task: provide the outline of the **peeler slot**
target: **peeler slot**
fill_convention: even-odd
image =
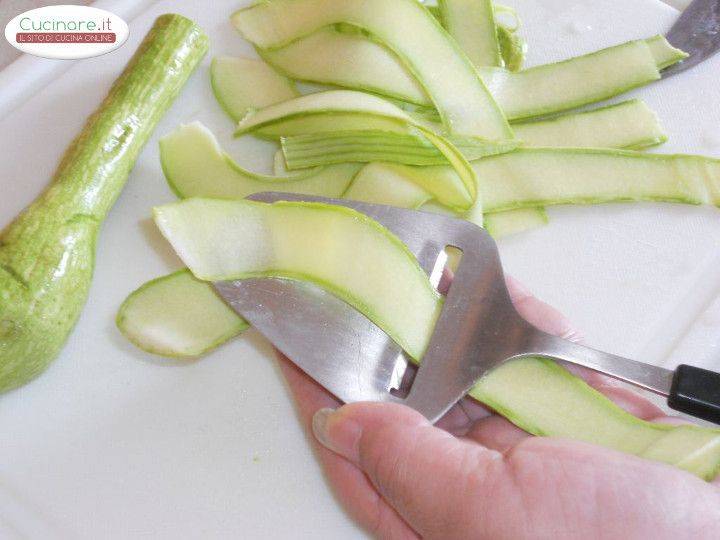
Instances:
[[[459,267],[463,253],[461,249],[448,244],[441,249],[434,245],[428,247],[423,254],[429,258],[434,255],[435,262],[429,275],[432,284],[443,296],[447,295],[452,284],[452,280],[455,270]],[[401,352],[392,375],[390,385],[388,389],[389,393],[396,398],[405,399],[409,394],[418,371],[417,365],[413,364],[405,353]]]
[[[439,278],[437,282],[433,281],[433,284],[440,293],[445,296],[448,294],[452,281],[454,275],[461,262],[463,255],[462,250],[452,245],[447,245],[440,254],[438,258],[438,263],[433,271],[433,275],[438,268],[439,270]]]
[[[404,400],[408,395],[412,386],[418,370],[417,366],[411,362],[407,362],[401,377],[400,376],[398,381],[388,390],[391,395]]]

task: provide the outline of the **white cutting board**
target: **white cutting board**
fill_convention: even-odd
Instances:
[[[252,49],[234,33],[226,17],[244,1],[163,1],[150,4],[130,1],[102,3],[132,19],[129,43],[107,56],[70,63],[24,58],[0,74],[0,113],[11,111],[0,119],[0,225],[8,221],[44,188],[63,150],[101,98],[156,16],[172,10],[194,18],[212,37],[212,50],[145,149],[101,235],[95,280],[86,310],[60,358],[42,377],[26,387],[0,397],[0,538],[315,538],[363,536],[333,501],[300,428],[268,345],[253,331],[199,361],[180,362],[153,358],[131,347],[113,325],[115,311],[128,292],[143,282],[180,265],[149,221],[150,206],[173,200],[158,164],[157,138],[182,122],[199,119],[212,128],[241,164],[268,171],[271,144],[230,139],[232,127],[213,100],[208,79],[208,62],[213,54],[250,54]],[[541,297],[561,308],[577,323],[591,345],[656,362],[674,363],[682,359],[717,366],[716,343],[720,334],[720,300],[714,304],[720,283],[720,212],[706,208],[647,204],[554,209],[549,227],[501,242],[505,266]],[[678,13],[658,0],[504,0],[519,9],[530,46],[530,65],[665,31]],[[659,113],[672,140],[662,150],[702,152],[720,156],[719,57],[694,71],[636,92]]]

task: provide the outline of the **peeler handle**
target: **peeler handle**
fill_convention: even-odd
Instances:
[[[670,393],[667,403],[670,408],[720,425],[720,373],[684,364],[677,367],[673,377]]]

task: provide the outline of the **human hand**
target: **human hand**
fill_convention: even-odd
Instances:
[[[281,367],[297,403],[302,424],[316,434],[318,457],[340,502],[362,526],[380,538],[635,538],[720,538],[720,483],[709,484],[674,467],[576,441],[533,437],[469,398],[462,400],[435,426],[407,406],[385,403],[358,403],[344,406],[287,359],[281,357]],[[507,283],[517,310],[529,321],[544,331],[572,339],[576,337],[570,325],[557,311],[532,296],[511,278]],[[673,421],[648,401],[594,372],[573,368],[574,372],[626,410],[642,418],[662,422]]]

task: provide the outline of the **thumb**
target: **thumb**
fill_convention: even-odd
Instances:
[[[418,413],[402,405],[382,403],[355,403],[336,410],[320,409],[313,419],[313,429],[320,443],[348,460],[366,474],[379,493],[421,538],[552,538],[563,537],[646,538],[652,529],[655,538],[717,538],[720,525],[720,490],[679,469],[576,441],[547,438],[525,438],[504,455],[468,440],[458,438],[433,426]]]
[[[483,491],[497,480],[503,466],[501,453],[456,437],[432,425],[419,413],[402,405],[383,403],[357,403],[344,406],[337,410],[321,409],[313,417],[313,430],[320,443],[348,460],[364,472],[381,495],[421,537],[452,537],[457,533],[462,536],[478,536],[482,533],[477,527],[491,518],[489,509],[468,504],[467,496]]]

